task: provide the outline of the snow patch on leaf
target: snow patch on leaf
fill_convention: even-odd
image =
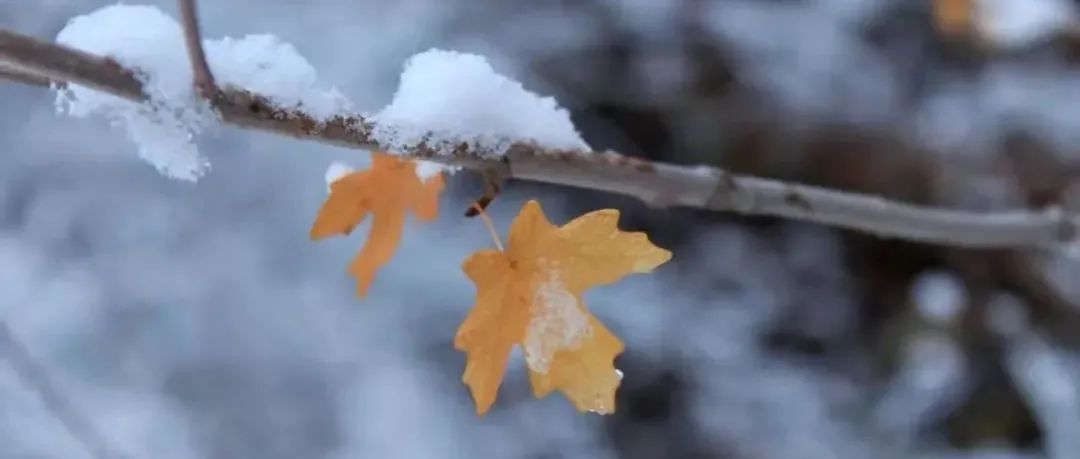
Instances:
[[[356,172],[346,171],[350,168],[344,164],[332,165],[326,175],[330,185],[330,192],[319,211],[309,233],[311,240],[319,240],[333,236],[349,235],[370,213],[373,220],[367,241],[347,269],[357,280],[357,296],[364,297],[380,268],[390,261],[399,245],[407,214],[410,210],[420,221],[431,221],[437,217],[439,196],[444,186],[440,175],[426,182],[419,179],[415,171],[416,165],[413,161],[373,152],[371,168]]]
[[[561,280],[558,269],[549,261],[539,260],[540,265],[548,277],[535,291],[523,345],[526,362],[529,369],[538,373],[547,373],[555,354],[560,351],[578,349],[592,334],[592,328],[575,295],[566,289],[565,283]]]
[[[350,173],[355,171],[355,169],[341,161],[335,161],[326,169],[325,178],[328,193],[330,192],[332,183]]]
[[[415,172],[417,176],[421,181],[425,182],[440,175],[442,172],[454,173],[461,168],[459,167],[447,166],[442,164],[429,161],[417,160]]]

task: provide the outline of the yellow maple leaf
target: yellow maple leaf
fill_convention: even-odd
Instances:
[[[336,235],[347,235],[370,214],[374,216],[368,239],[349,267],[349,271],[357,280],[357,296],[364,297],[377,271],[391,259],[400,241],[407,210],[411,210],[420,220],[432,220],[438,216],[438,197],[444,186],[441,174],[423,180],[416,175],[416,161],[373,152],[371,169],[352,172],[334,181],[330,186],[330,194],[319,211],[310,231],[311,240],[317,240]]]
[[[649,272],[671,259],[671,252],[654,246],[644,233],[621,232],[617,227],[619,212],[613,209],[603,209],[583,215],[560,227],[550,224],[537,201],[528,201],[512,224],[506,251],[484,250],[473,254],[463,264],[463,270],[477,286],[477,301],[455,335],[455,348],[466,353],[467,361],[462,380],[470,389],[478,414],[485,414],[495,401],[513,346],[523,346],[534,395],[539,398],[555,390],[561,391],[579,411],[614,412],[614,395],[622,376],[614,367],[614,358],[623,351],[623,343],[587,310],[581,294],[589,288],[614,282],[629,274]]]

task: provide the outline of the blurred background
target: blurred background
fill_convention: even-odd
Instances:
[[[452,349],[452,337],[473,301],[474,288],[459,269],[466,255],[491,243],[480,222],[460,217],[482,186],[470,172],[452,176],[438,223],[410,226],[398,255],[379,275],[367,300],[357,300],[345,268],[367,232],[366,224],[349,237],[312,244],[306,232],[326,193],[323,172],[336,159],[364,168],[367,154],[222,127],[198,140],[213,169],[198,184],[169,180],[135,157],[136,147],[103,119],[77,120],[56,115],[50,92],[0,81],[0,318],[110,448],[126,457],[163,459],[430,458],[661,458],[805,459],[922,458],[1080,458],[1080,263],[1059,253],[1002,250],[973,251],[892,241],[796,222],[684,210],[652,210],[631,199],[587,191],[514,182],[490,210],[502,232],[525,199],[538,197],[556,223],[604,206],[623,210],[623,229],[644,231],[676,257],[653,275],[633,277],[589,293],[589,306],[628,346],[616,363],[625,373],[614,416],[580,414],[560,395],[533,400],[520,356],[514,358],[493,412],[478,419],[461,377],[465,357]],[[1080,2],[1067,0],[657,0],[494,1],[490,0],[219,0],[199,2],[206,38],[270,32],[294,44],[318,71],[321,83],[341,89],[364,111],[389,103],[405,58],[434,46],[486,55],[499,71],[561,101],[591,146],[675,163],[720,165],[733,171],[880,195],[913,203],[985,210],[1078,203],[1080,166]],[[91,458],[16,370],[10,345],[0,353],[0,458]],[[0,0],[0,26],[51,40],[70,18],[113,2],[94,0]],[[175,1],[148,1],[175,16]]]

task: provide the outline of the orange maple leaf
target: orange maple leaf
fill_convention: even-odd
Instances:
[[[374,278],[376,271],[391,259],[400,241],[407,210],[411,210],[421,220],[428,221],[436,218],[438,210],[438,197],[444,186],[441,174],[422,180],[416,173],[416,162],[378,153],[372,153],[373,164],[369,170],[352,172],[330,184],[330,194],[319,211],[310,231],[311,240],[317,240],[336,235],[348,235],[369,213],[373,214],[373,222],[367,241],[349,267],[349,271],[358,281],[357,296],[364,297]]]
[[[974,31],[975,25],[975,17],[977,13],[975,0],[934,0],[932,4],[932,11],[935,24],[938,30],[948,35],[957,36],[970,34]]]
[[[467,361],[462,380],[470,388],[478,414],[484,415],[495,401],[513,346],[523,347],[534,395],[538,398],[558,389],[581,411],[614,412],[614,395],[622,376],[614,367],[614,358],[623,351],[623,343],[589,313],[582,298],[583,292],[592,287],[615,282],[628,274],[649,272],[671,259],[671,252],[654,246],[644,233],[621,232],[617,227],[619,212],[613,209],[598,210],[579,217],[559,228],[547,221],[539,202],[528,201],[512,224],[506,251],[486,250],[475,253],[463,263],[463,270],[477,286],[477,301],[455,335],[455,348],[466,353]]]

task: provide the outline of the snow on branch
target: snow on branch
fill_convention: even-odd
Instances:
[[[0,76],[35,85],[47,79],[55,87],[66,85],[60,95],[75,96],[68,114],[101,113],[126,126],[145,157],[154,155],[142,141],[165,151],[185,151],[193,135],[208,122],[221,120],[232,125],[357,149],[384,151],[455,168],[466,168],[503,177],[569,186],[634,196],[656,206],[676,206],[788,218],[835,226],[885,237],[956,246],[988,248],[1051,248],[1076,242],[1080,220],[1059,210],[978,212],[909,205],[874,196],[733,174],[717,168],[646,161],[607,151],[592,151],[579,137],[567,115],[552,99],[534,95],[515,81],[497,74],[482,57],[443,51],[430,51],[409,60],[393,103],[371,117],[350,112],[348,101],[333,89],[318,88],[314,70],[293,47],[268,34],[202,42],[217,83],[205,100],[194,93],[192,70],[186,63],[183,32],[176,22],[155,8],[115,5],[71,21],[54,44],[0,29]],[[170,175],[194,180],[205,169],[197,153],[192,150],[164,159],[150,160]],[[432,78],[434,70],[450,78]]]

